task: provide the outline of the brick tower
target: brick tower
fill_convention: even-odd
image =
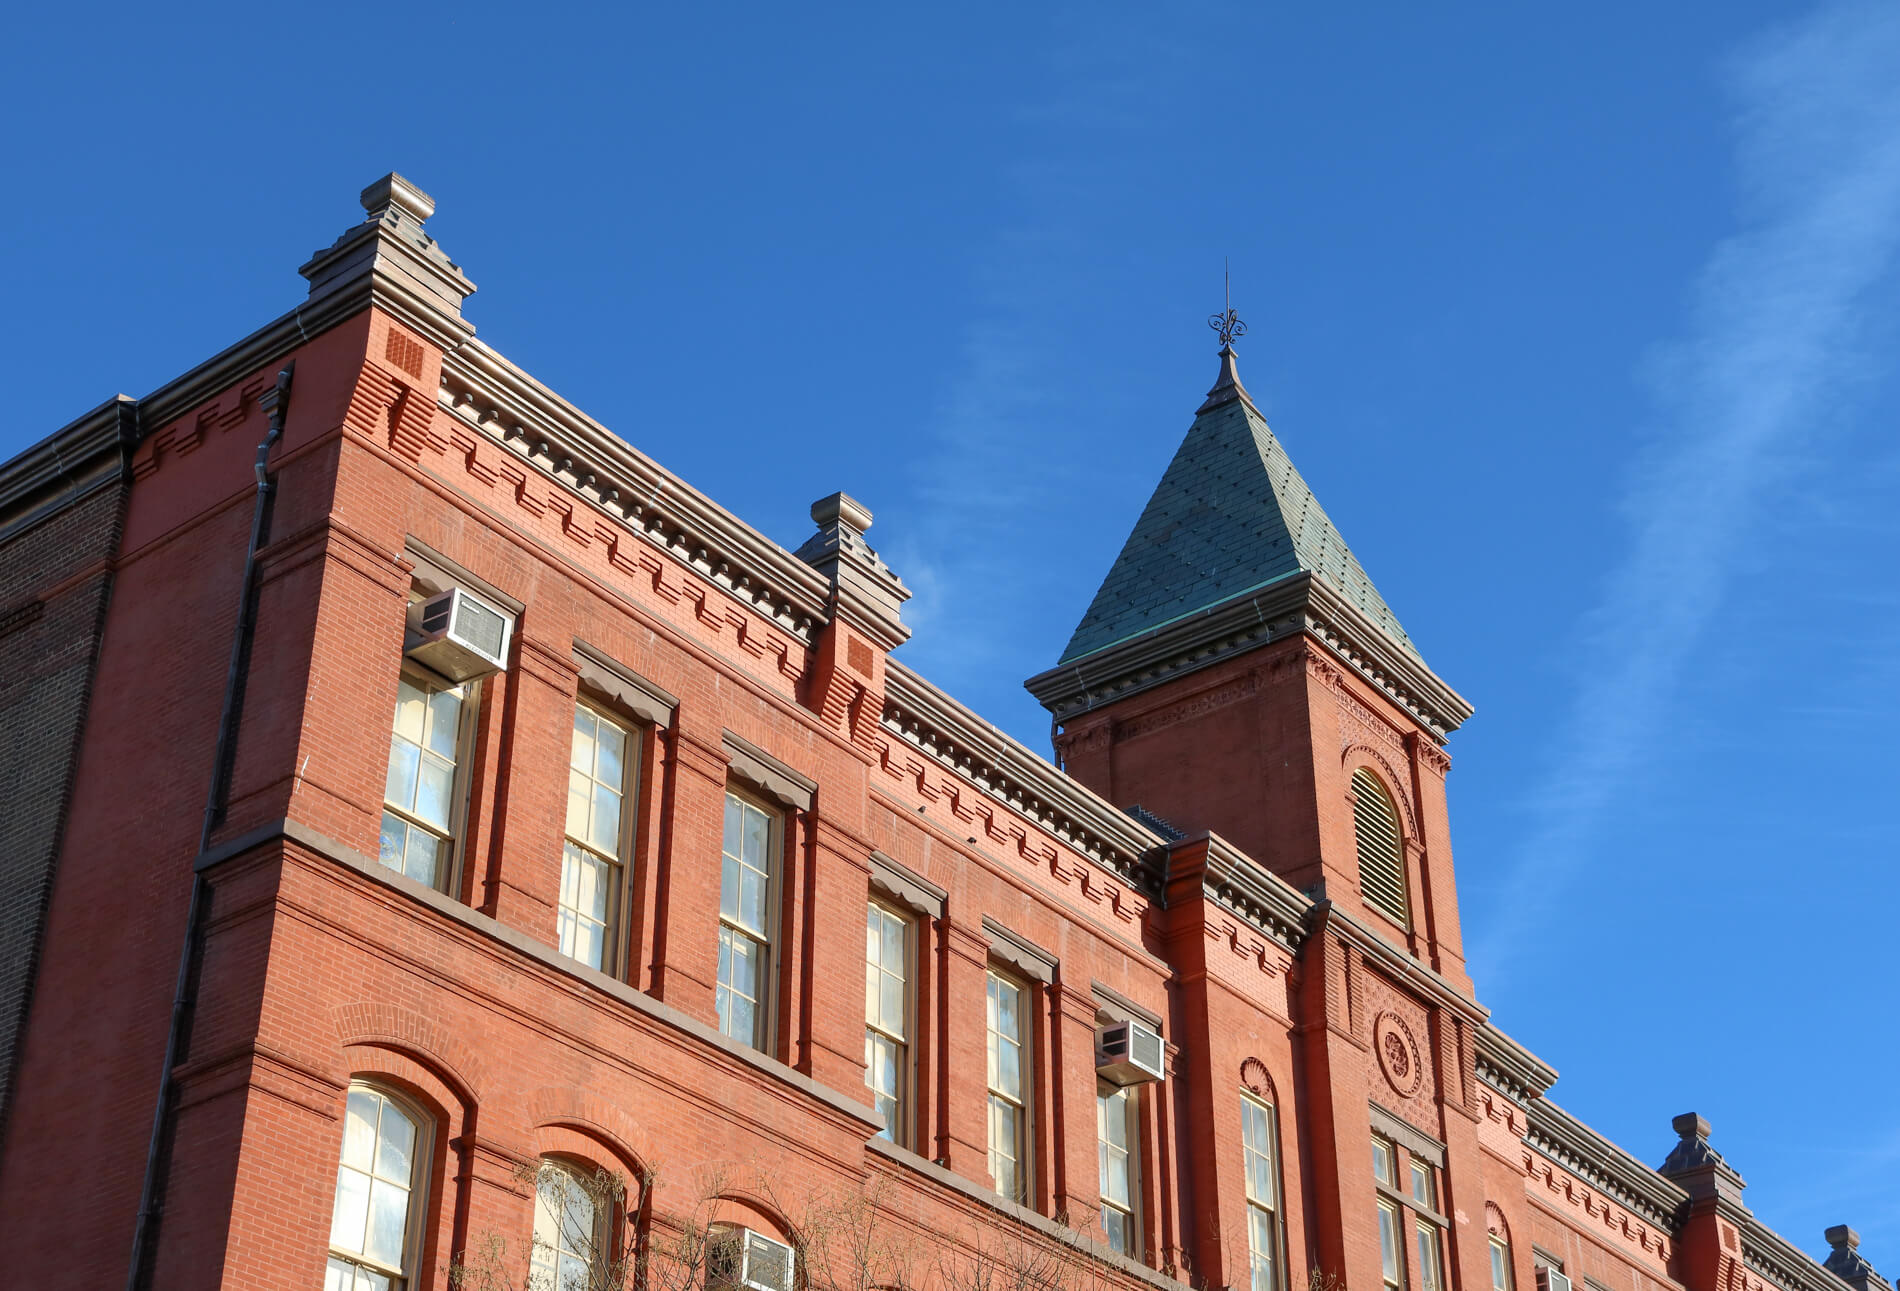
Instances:
[[[1283,449],[1239,379],[1232,344],[1221,346],[1219,377],[1056,667],[1025,683],[1057,720],[1056,754],[1066,771],[1104,796],[1186,832],[1215,831],[1307,893],[1346,902],[1422,961],[1470,989],[1465,982],[1446,820],[1442,742],[1471,712],[1469,704],[1432,672]],[[1396,855],[1360,861],[1355,815],[1390,818]]]

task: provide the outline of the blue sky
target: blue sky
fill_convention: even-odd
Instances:
[[[1646,1161],[1661,1161],[1674,1112],[1706,1114],[1759,1215],[1817,1255],[1825,1224],[1854,1223],[1873,1262],[1900,1273],[1900,1108],[1889,928],[1900,891],[1893,697],[1900,678],[1899,508],[1900,7],[1869,3],[1604,3],[1587,6],[998,5],[753,8],[248,7],[224,12],[41,6],[14,17],[0,62],[1,160],[15,196],[0,211],[10,405],[0,455],[13,453],[117,391],[140,395],[289,307],[304,291],[295,266],[359,215],[355,192],[394,167],[437,197],[432,230],[481,287],[467,311],[487,341],[788,547],[806,536],[810,500],[844,487],[877,512],[871,537],[916,592],[904,658],[1032,746],[1047,749],[1047,718],[1019,685],[1057,657],[1216,373],[1207,317],[1230,256],[1246,384],[1427,660],[1478,707],[1453,744],[1453,829],[1472,970],[1499,1023],[1564,1073],[1553,1096]]]

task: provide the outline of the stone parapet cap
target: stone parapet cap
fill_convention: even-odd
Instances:
[[[1160,890],[1160,874],[1152,859],[1166,840],[1075,780],[893,658],[888,662],[883,726],[892,735],[946,767],[1013,812],[1031,820],[1081,854],[1151,895]]]
[[[0,541],[65,508],[99,486],[122,477],[140,428],[140,401],[119,394],[0,465]]]
[[[454,349],[475,331],[460,315],[463,302],[476,287],[424,229],[424,222],[435,210],[432,198],[394,172],[372,183],[360,196],[367,218],[341,235],[330,247],[318,252],[298,270],[309,281],[311,306],[339,300],[350,314],[375,303],[388,311],[441,347]]]
[[[830,580],[553,392],[477,338],[444,357],[441,399],[463,424],[621,523],[681,564],[808,645],[829,615]]]
[[[1671,1233],[1679,1231],[1679,1217],[1690,1198],[1689,1192],[1568,1114],[1540,1093],[1526,1102],[1529,1129],[1525,1140],[1531,1147],[1590,1184],[1599,1187],[1655,1225]]]
[[[1307,937],[1315,901],[1218,834],[1205,831],[1169,843],[1167,867],[1171,888],[1176,882],[1197,880],[1203,896],[1249,924],[1288,951],[1297,952]]]
[[[1239,594],[1209,608],[1120,641],[1027,679],[1024,686],[1061,722],[1225,658],[1303,632],[1327,647],[1339,661],[1415,718],[1437,739],[1442,739],[1471,715],[1472,706],[1414,655],[1398,646],[1354,605],[1322,579],[1303,571]]]
[[[1505,1033],[1492,1022],[1488,1021],[1475,1032],[1478,1074],[1514,1101],[1521,1103],[1542,1095],[1558,1079],[1558,1072]]]

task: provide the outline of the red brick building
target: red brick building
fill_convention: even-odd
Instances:
[[[472,284],[424,231],[430,199],[393,175],[364,192],[368,217],[303,266],[310,293],[294,310],[145,398],[112,400],[0,469],[1,782],[10,792],[0,930],[0,1249],[12,1287],[447,1287],[457,1260],[512,1281],[633,1254],[644,1286],[1300,1289],[1316,1274],[1357,1291],[1887,1291],[1841,1228],[1824,1266],[1756,1221],[1697,1117],[1658,1169],[1605,1141],[1548,1099],[1555,1074],[1491,1021],[1464,969],[1442,747],[1471,709],[1421,658],[1252,405],[1224,346],[1219,379],[1060,663],[1028,684],[1058,721],[1054,766],[895,660],[907,591],[864,539],[871,513],[841,494],[814,505],[815,533],[795,554],[777,546],[500,356],[462,315]],[[625,1181],[624,1194],[571,1191],[564,1219],[549,1204],[602,1170]]]

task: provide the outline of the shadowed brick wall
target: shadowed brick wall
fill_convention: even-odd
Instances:
[[[101,446],[106,456],[83,467],[20,478],[13,505],[0,515],[0,804],[0,984],[0,1145],[4,1142],[19,1054],[69,793],[112,583],[111,561],[118,550],[127,486],[114,436]],[[131,417],[131,406],[109,405],[94,417],[112,423]]]

